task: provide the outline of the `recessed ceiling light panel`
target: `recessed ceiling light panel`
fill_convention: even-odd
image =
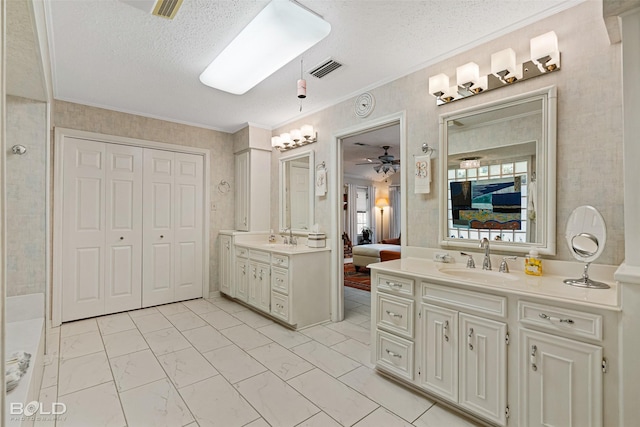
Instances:
[[[294,2],[285,0],[272,0],[213,61],[200,76],[200,81],[208,86],[237,95],[242,95],[269,76],[326,37],[331,29],[331,25],[320,16]]]

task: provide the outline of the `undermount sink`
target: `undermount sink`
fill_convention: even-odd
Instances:
[[[514,281],[518,280],[517,277],[508,273],[501,273],[497,271],[466,268],[444,268],[439,270],[441,273],[467,280],[486,281],[506,281],[504,280]]]

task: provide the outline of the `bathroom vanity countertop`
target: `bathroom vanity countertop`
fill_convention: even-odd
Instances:
[[[285,245],[281,243],[255,242],[252,242],[236,242],[236,246],[246,247],[246,248],[266,251],[289,255],[293,255],[297,254],[330,251],[331,247],[317,248],[312,248],[305,245],[298,244],[297,246]]]
[[[481,268],[471,269],[466,269],[463,263],[441,263],[426,259],[409,257],[380,263],[370,264],[368,267],[382,273],[412,275],[441,284],[459,284],[471,288],[496,291],[546,299],[558,302],[569,302],[584,306],[617,311],[621,310],[618,285],[614,282],[604,281],[612,287],[608,289],[589,289],[567,285],[562,281],[570,276],[547,275],[537,276],[526,275],[523,271],[513,271],[509,273],[500,273],[496,270],[485,272]]]

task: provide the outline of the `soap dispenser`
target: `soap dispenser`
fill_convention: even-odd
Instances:
[[[542,261],[539,257],[538,251],[533,248],[525,259],[525,273],[529,275],[540,276],[542,275]]]

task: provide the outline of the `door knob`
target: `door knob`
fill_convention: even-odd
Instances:
[[[119,240],[124,240],[124,238],[122,235]]]

